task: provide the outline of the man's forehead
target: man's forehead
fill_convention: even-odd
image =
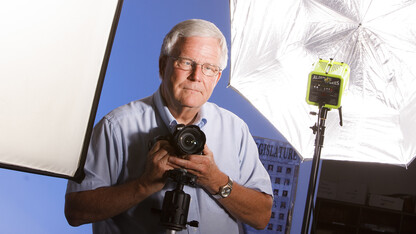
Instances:
[[[172,56],[183,56],[183,52],[187,49],[189,49],[188,45],[190,44],[194,44],[198,47],[198,51],[204,51],[204,50],[212,56],[215,52],[211,49],[206,49],[209,48],[208,44],[216,46],[217,52],[214,56],[219,58],[221,55],[220,39],[213,37],[200,37],[194,36],[190,37],[181,37],[177,42],[173,48],[172,53],[173,51]],[[213,43],[215,41],[218,43]]]
[[[211,37],[192,36],[191,36],[187,37],[179,37],[175,45],[174,44],[174,48],[178,48],[183,46],[185,44],[189,42],[200,41],[198,42],[207,41],[208,44],[208,41],[217,41],[218,48],[220,45],[220,40],[219,38]]]

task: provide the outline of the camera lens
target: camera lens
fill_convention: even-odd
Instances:
[[[175,132],[173,137],[174,145],[177,149],[177,153],[181,155],[192,154],[201,154],[205,144],[206,138],[204,133],[197,126],[193,125],[188,125],[190,126],[181,127]]]
[[[197,140],[195,139],[193,135],[189,134],[184,134],[181,138],[182,145],[186,148],[192,148],[196,145],[198,144]]]

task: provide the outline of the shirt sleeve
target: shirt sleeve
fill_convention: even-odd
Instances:
[[[240,167],[240,182],[244,186],[273,196],[272,188],[269,174],[264,167],[259,157],[258,150],[257,146],[252,136],[249,131],[248,127],[245,123],[243,126],[243,136],[241,140],[240,159],[241,160]],[[246,173],[250,171],[252,173]]]
[[[119,139],[112,123],[107,118],[103,118],[94,128],[90,142],[87,155],[86,162],[84,167],[85,177],[81,184],[72,181],[68,181],[67,189],[66,193],[97,189],[95,188],[110,186],[116,184],[118,176],[120,172],[120,154],[120,148],[118,143]]]

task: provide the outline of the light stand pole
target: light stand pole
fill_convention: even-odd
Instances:
[[[314,210],[314,198],[319,168],[321,150],[323,146],[325,129],[325,123],[327,116],[327,112],[331,109],[321,106],[319,106],[318,120],[316,124],[312,128],[314,134],[316,134],[315,143],[315,149],[312,164],[307,197],[305,208],[303,221],[302,228],[302,234],[308,234],[310,223],[312,211]]]

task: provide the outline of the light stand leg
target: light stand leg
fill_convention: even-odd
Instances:
[[[320,158],[321,150],[323,146],[325,129],[325,121],[327,117],[327,113],[329,109],[324,107],[319,107],[318,122],[313,128],[314,134],[316,133],[315,145],[315,149],[314,154],[311,171],[308,189],[308,193],[305,208],[303,221],[302,228],[302,234],[308,234],[310,223],[311,215],[314,208],[314,198],[316,186],[317,179],[319,170]]]

